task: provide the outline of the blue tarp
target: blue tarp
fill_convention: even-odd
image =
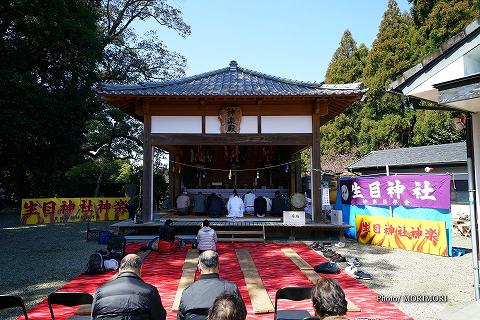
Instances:
[[[398,207],[392,207],[393,217],[398,218],[406,218],[422,220],[444,221],[446,225],[448,248],[448,252],[449,256],[452,256],[452,234],[453,230],[450,210],[446,209],[418,208],[413,208],[400,206]],[[343,214],[343,222],[352,225],[356,225],[356,215],[379,216],[390,217],[390,212],[389,207],[379,206],[359,206],[342,204],[341,197],[341,191],[338,189],[335,207],[336,210],[342,210]],[[345,229],[345,236],[356,240],[356,232],[355,228]],[[341,180],[347,180],[350,178],[341,178]]]

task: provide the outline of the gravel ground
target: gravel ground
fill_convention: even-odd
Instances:
[[[84,271],[86,263],[90,254],[101,247],[95,241],[85,242],[86,225],[81,223],[62,224],[42,226],[19,226],[19,212],[0,212],[0,246],[2,250],[0,257],[0,294],[19,294],[24,300],[28,309],[38,303],[45,297]],[[373,280],[360,280],[381,295],[390,296],[413,295],[448,295],[448,303],[396,303],[397,307],[415,319],[436,320],[445,308],[473,301],[473,292],[472,257],[470,253],[460,257],[450,258],[361,244],[348,240],[344,248],[333,249],[348,258],[353,256],[359,258],[362,264],[359,269],[372,274]],[[455,234],[453,245],[457,247],[471,248],[470,238],[465,238]],[[14,319],[20,313],[0,311],[0,319]],[[91,223],[92,227],[107,229],[110,223]],[[339,264],[344,268],[346,263]]]
[[[360,280],[380,295],[389,296],[422,295],[448,295],[448,303],[429,303],[425,302],[415,303],[402,301],[394,304],[402,311],[415,319],[433,320],[438,318],[444,309],[473,301],[473,283],[472,258],[471,253],[458,257],[443,257],[396,249],[392,249],[369,245],[360,244],[351,240],[347,240],[346,246],[342,248],[331,248],[346,257],[357,257],[363,265],[358,269],[372,274],[372,280]],[[452,246],[471,249],[471,238],[466,238],[454,233]],[[345,263],[340,263],[343,269],[348,265]]]
[[[59,288],[85,270],[89,255],[102,247],[94,241],[86,242],[86,223],[74,223],[39,226],[19,226],[19,212],[3,210],[0,214],[0,248],[2,248],[0,258],[0,294],[12,294],[21,296],[25,302],[28,309],[40,302],[50,293]],[[0,319],[15,319],[21,312],[0,311]],[[107,228],[111,223],[91,223],[90,226],[96,228]]]

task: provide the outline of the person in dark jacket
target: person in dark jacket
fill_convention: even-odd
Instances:
[[[213,218],[215,218],[220,217],[223,211],[224,205],[223,201],[219,196],[214,193],[212,193],[207,199],[207,211],[209,216]]]
[[[273,200],[272,201],[271,214],[274,216],[281,217],[283,216],[283,212],[286,208],[285,202],[283,197],[281,195],[280,191],[277,190],[275,193],[275,196]]]
[[[236,296],[244,307],[245,305],[237,286],[233,283],[219,278],[219,273],[218,254],[214,251],[208,250],[199,255],[199,268],[201,272],[200,278],[183,291],[177,315],[177,320],[206,320],[208,315],[209,310],[213,305],[216,298],[225,292]]]
[[[92,320],[104,320],[102,319],[115,320],[125,319],[134,320],[166,320],[166,311],[163,306],[157,288],[144,282],[141,278],[141,270],[142,260],[138,255],[130,254],[123,258],[120,264],[119,273],[117,277],[99,288],[96,292],[94,300],[92,304]]]
[[[267,210],[267,203],[265,198],[261,196],[258,196],[254,201],[254,213],[255,213],[257,217],[265,217]]]

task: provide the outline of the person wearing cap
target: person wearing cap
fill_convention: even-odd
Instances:
[[[177,209],[177,210],[180,215],[184,215],[188,214],[188,212],[190,205],[190,197],[189,197],[187,192],[185,191],[183,191],[181,195],[178,196],[176,201]]]

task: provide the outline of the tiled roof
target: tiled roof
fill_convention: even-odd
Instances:
[[[441,164],[466,163],[466,142],[461,142],[459,143],[454,143],[438,145],[433,145],[416,147],[374,151],[362,158],[350,164],[347,168],[351,170],[356,170],[370,168],[384,167],[387,165],[391,167],[408,166],[419,166],[437,164]]]
[[[98,93],[106,95],[155,95],[178,96],[203,96],[207,95],[216,96],[238,96],[242,95],[251,96],[264,96],[268,95],[287,96],[306,96],[363,94],[368,90],[364,89],[363,83],[342,84],[328,85],[330,84],[302,82],[286,79],[268,75],[239,67],[235,61],[232,61],[228,67],[186,78],[175,80],[160,82],[141,83],[133,85],[113,84],[100,84],[97,89]]]

